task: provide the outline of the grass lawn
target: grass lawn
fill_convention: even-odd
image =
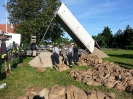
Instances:
[[[110,61],[120,65],[122,67],[129,69],[133,69],[133,50],[125,50],[118,49],[114,50],[104,50],[104,52],[110,56],[110,58],[106,58],[102,60],[109,61]]]
[[[79,82],[76,81],[68,75],[71,70],[76,68],[80,70],[85,70],[92,67],[88,66],[75,66],[69,70],[61,72],[57,72],[56,70],[50,68],[46,68],[46,71],[42,73],[36,71],[36,68],[29,66],[28,63],[32,58],[24,58],[22,62],[23,66],[17,66],[17,67],[13,69],[13,74],[12,74],[4,79],[3,78],[1,74],[0,80],[0,84],[5,83],[7,83],[7,87],[3,89],[0,89],[0,99],[16,99],[20,96],[24,95],[27,89],[33,86],[40,86],[46,88],[50,88],[54,86],[52,85],[58,84],[62,86],[73,85],[74,85],[86,91],[89,90],[100,90],[104,92],[114,92],[116,95],[116,99],[133,99],[133,95],[129,93],[119,91],[115,89],[110,89],[103,86],[96,87],[94,86],[88,86]],[[104,52],[108,54],[111,57],[102,59],[105,61],[109,61],[114,62],[118,64],[123,67],[127,68],[128,69],[133,68],[133,51],[129,50],[104,50]]]

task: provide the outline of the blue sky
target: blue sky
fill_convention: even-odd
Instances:
[[[6,18],[5,20],[6,15],[5,8],[2,6],[5,4],[5,0],[0,0],[0,24],[1,24],[5,23],[4,24],[6,23]]]
[[[127,25],[130,25],[133,29],[133,0],[61,0],[62,2],[66,4],[66,5],[73,14],[78,20],[81,24],[88,32],[91,36],[94,35],[98,35],[96,34],[101,33],[105,26],[108,26],[111,30],[113,35],[114,34],[116,33],[118,29],[124,30]]]
[[[124,30],[127,25],[130,25],[133,29],[133,0],[60,0],[64,3],[65,3],[68,8],[73,14],[81,24],[88,32],[91,36],[94,35],[98,35],[96,34],[101,33],[105,26],[108,26],[111,30],[113,34],[117,32],[118,29]],[[0,23],[5,23],[5,8],[2,6],[5,4],[5,0],[0,0]],[[67,33],[66,36],[68,36]]]

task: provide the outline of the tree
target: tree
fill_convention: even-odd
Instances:
[[[123,37],[124,37],[123,41],[124,39],[124,45],[133,45],[133,30],[128,24],[125,31],[124,29]]]
[[[104,27],[104,29],[101,34],[101,37],[102,35],[104,40],[105,46],[109,46],[112,42],[112,35],[113,37],[111,29],[107,26],[108,27]]]
[[[39,42],[42,38],[46,32],[45,39],[53,41],[59,37],[63,35],[63,31],[61,27],[53,18],[54,14],[54,13],[57,9],[57,7],[61,4],[59,0],[9,0],[7,3],[7,7],[9,14],[9,18],[10,22],[14,24],[15,28],[15,32],[23,34],[22,35],[22,37],[23,41],[28,42],[30,41],[30,36],[34,35],[37,36],[37,42]],[[52,19],[53,19],[52,24],[50,25]],[[49,26],[48,32],[47,30],[47,34],[46,31]]]
[[[69,41],[68,37],[64,37],[66,38],[62,38],[62,43],[66,44],[70,44],[70,39]]]
[[[120,28],[115,34],[113,37],[113,45],[117,45],[118,46],[123,45],[123,32]]]
[[[104,47],[106,47],[105,37],[101,34],[103,33],[99,33],[97,37],[97,40],[96,40],[99,45],[99,46]]]
[[[104,31],[103,29],[102,33],[100,33],[96,36],[92,36],[93,38],[93,40],[94,38],[96,42],[97,40],[97,43],[100,45],[98,46],[105,47],[109,46],[112,42],[112,37],[113,37],[111,29],[108,27],[104,27]]]

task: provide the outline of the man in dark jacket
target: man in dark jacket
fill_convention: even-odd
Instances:
[[[7,53],[7,49],[5,44],[4,41],[2,41],[1,46],[1,57],[2,59],[6,58]]]
[[[2,41],[1,46],[1,61],[3,61],[4,59],[5,65],[5,69],[6,75],[9,75],[7,71],[8,68],[6,64],[7,58],[7,52],[6,43],[5,45],[4,41]],[[0,75],[1,73],[1,66],[0,68]]]
[[[76,62],[76,65],[79,61],[78,49],[76,45],[74,45],[73,48],[73,60],[75,64]]]

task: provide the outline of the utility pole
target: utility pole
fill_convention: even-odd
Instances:
[[[7,4],[6,0],[5,1],[5,6],[6,18],[6,33],[8,33],[7,28]]]

